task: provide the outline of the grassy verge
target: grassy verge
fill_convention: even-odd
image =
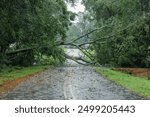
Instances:
[[[25,76],[39,72],[49,67],[47,66],[31,66],[33,67],[18,68],[13,68],[9,69],[11,68],[7,69],[9,68],[3,70],[3,71],[0,72],[0,84],[1,86],[4,82],[17,79],[22,77],[26,77]]]
[[[149,99],[150,99],[150,81],[148,80],[137,77],[124,73],[116,71],[115,71],[108,69],[102,70],[104,69],[96,68],[96,71],[106,78],[128,89],[129,89],[129,90],[134,92]]]

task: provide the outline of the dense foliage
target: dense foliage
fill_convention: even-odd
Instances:
[[[63,53],[62,49],[56,46],[56,41],[65,39],[66,34],[65,34],[68,29],[68,25],[70,24],[70,20],[71,12],[67,12],[67,8],[64,0],[1,0],[0,3],[0,58],[0,66],[5,65],[21,65],[25,66],[32,65],[39,56],[46,55],[51,56],[55,59],[57,59],[61,61],[62,62],[64,58],[61,53]],[[13,51],[18,51],[16,52]]]
[[[149,65],[149,60],[148,62],[149,57],[150,35],[150,1],[148,0],[82,0],[85,5],[87,10],[91,17],[90,18],[95,24],[95,28],[98,28],[103,26],[107,26],[107,27],[100,31],[98,31],[91,36],[92,40],[96,40],[99,39],[99,41],[97,41],[93,44],[94,48],[96,51],[97,61],[101,64],[106,65],[106,64],[125,67],[148,67]],[[107,37],[108,38],[103,38],[103,37]]]
[[[61,42],[63,44],[67,35],[68,37],[66,42],[70,42],[80,35],[85,33],[94,29],[98,29],[104,27],[103,29],[95,31],[92,34],[84,36],[82,40],[78,40],[75,44],[87,43],[92,41],[92,46],[90,46],[96,53],[96,59],[100,64],[105,65],[109,65],[127,67],[148,67],[150,62],[150,51],[150,1],[148,0],[82,0],[82,1],[86,8],[86,12],[83,14],[78,14],[79,18],[79,22],[75,24],[71,25],[70,19],[74,19],[74,14],[68,11],[67,12],[67,8],[66,3],[69,2],[73,4],[79,0],[12,0],[1,0],[0,5],[0,67],[7,65],[16,65],[27,66],[40,61],[42,57],[45,59],[41,61],[53,59],[59,61],[61,64],[64,60],[64,50],[56,45]],[[68,32],[66,36],[67,29],[71,29]]]

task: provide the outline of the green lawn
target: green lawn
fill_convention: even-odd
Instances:
[[[100,68],[96,68],[96,71],[106,78],[128,89],[129,89],[129,90],[134,92],[149,99],[150,99],[150,80],[148,80],[141,78],[137,77],[124,73],[117,71],[116,71],[109,69],[104,69],[104,70]]]
[[[14,69],[16,68],[10,69],[11,68],[7,69],[9,68],[3,70],[3,71],[0,72],[0,85],[1,85],[6,81],[12,80],[26,76],[32,74],[39,72],[49,67],[47,66],[33,66],[31,67],[20,68]]]

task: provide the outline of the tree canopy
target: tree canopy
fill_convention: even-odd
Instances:
[[[95,28],[99,28],[104,26],[103,30],[101,30],[94,32],[91,36],[92,40],[94,41],[93,46],[96,51],[96,58],[99,63],[104,65],[108,64],[109,65],[127,67],[147,67],[149,66],[149,62],[148,60],[149,56],[150,38],[150,1],[148,0],[95,0],[83,0],[83,1],[90,16],[95,25],[94,26]]]
[[[74,4],[80,0],[12,0],[1,0],[0,4],[0,66],[11,65],[15,65],[24,66],[33,65],[33,63],[38,61],[38,58],[44,55],[49,56],[57,60],[61,63],[65,60],[65,56],[64,51],[59,45],[70,45],[76,47],[81,50],[86,54],[83,49],[82,46],[90,44],[90,49],[95,52],[95,61],[103,65],[109,65],[123,67],[148,67],[150,59],[150,0],[86,0],[82,0],[82,4],[84,4],[86,8],[86,13],[78,14],[79,18],[79,22],[75,24],[71,25],[71,20],[74,20],[75,14],[67,10],[67,2]],[[74,39],[76,35],[77,39]],[[83,40],[79,39],[83,38]]]
[[[64,0],[20,0],[1,0],[0,3],[0,18],[1,16],[0,23],[0,64],[11,65],[22,65],[24,66],[33,64],[33,63],[35,59],[35,55],[37,56],[40,54],[45,54],[53,57],[60,60],[60,61],[64,59],[62,55],[63,50],[55,45],[57,40],[64,40],[66,36],[66,32],[68,29],[69,24],[70,26],[70,18],[73,14],[71,12],[67,11],[67,7]],[[16,50],[20,50],[16,53],[11,54],[11,52],[16,51]],[[22,51],[23,48],[24,51]]]

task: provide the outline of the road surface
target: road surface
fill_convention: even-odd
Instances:
[[[50,68],[45,71],[39,75],[32,78],[26,81],[21,83],[12,90],[8,92],[2,97],[0,97],[0,99],[17,100],[69,100],[134,100],[143,99],[143,98],[119,86],[104,78],[100,75],[96,73],[93,67],[82,66],[68,60],[66,66],[62,67],[60,67]],[[73,50],[66,52],[72,54],[69,52],[73,51],[74,53],[74,50]],[[78,50],[77,53],[81,53]],[[78,54],[75,55],[78,56]]]

